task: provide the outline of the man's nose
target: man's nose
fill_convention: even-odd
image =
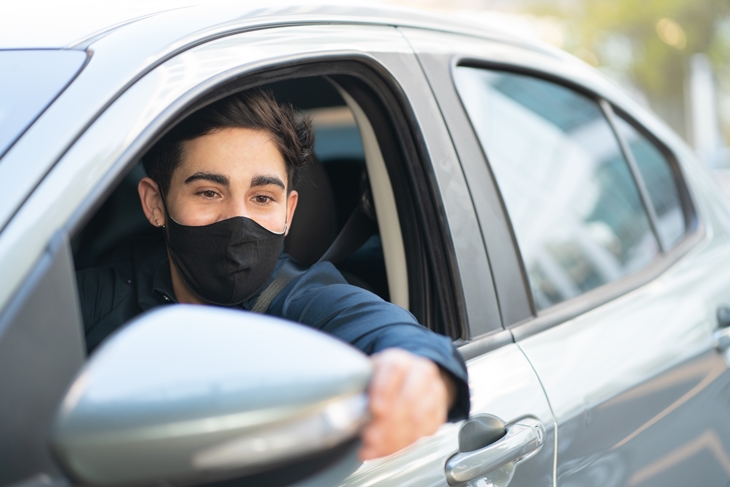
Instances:
[[[245,200],[241,199],[230,199],[228,204],[226,208],[222,219],[227,219],[239,216],[249,217],[247,205],[245,204]]]

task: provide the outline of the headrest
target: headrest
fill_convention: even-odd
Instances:
[[[299,182],[295,188],[299,194],[298,204],[285,241],[284,250],[302,264],[306,266],[314,264],[325,252],[337,236],[337,216],[332,188],[328,177],[321,163],[316,158],[301,169]]]

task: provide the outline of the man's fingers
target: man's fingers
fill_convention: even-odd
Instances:
[[[440,372],[437,366],[431,362],[424,359],[416,364],[408,375],[403,385],[400,402],[410,408],[408,418],[416,437],[433,434],[447,418],[447,405],[448,395],[443,383],[440,379]]]
[[[372,421],[365,429],[362,434],[363,447],[360,453],[361,459],[365,460],[384,456],[396,452],[411,443],[414,439],[411,434],[413,427],[408,416],[410,404],[403,403],[403,388],[412,367],[412,356],[407,352],[395,349],[389,349],[371,357],[373,364],[373,375],[369,390]]]
[[[360,453],[362,461],[383,456],[399,451],[423,436],[433,434],[445,420],[447,412],[448,394],[437,365],[427,359],[421,358],[402,350],[392,349],[373,355],[373,376],[370,387],[370,408],[373,418],[362,434],[363,447]]]
[[[410,444],[415,440],[410,433],[409,429],[403,428],[403,424],[399,425],[395,425],[388,421],[381,421],[376,423],[372,423],[366,427],[362,434],[362,438],[363,446],[360,453],[360,459],[367,460],[385,456],[397,452]]]
[[[369,390],[370,408],[372,414],[376,417],[383,414],[388,414],[388,411],[399,396],[406,376],[408,367],[406,358],[404,358],[398,350],[387,350],[378,354],[372,356],[373,370],[373,374]]]

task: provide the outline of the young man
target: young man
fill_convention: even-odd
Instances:
[[[147,175],[137,185],[145,217],[164,234],[164,243],[135,247],[117,257],[111,266],[78,272],[78,277],[88,349],[94,349],[108,334],[139,313],[156,306],[175,302],[218,305],[250,310],[290,257],[281,253],[283,241],[294,217],[299,194],[292,189],[298,168],[312,158],[313,135],[309,121],[297,116],[292,107],[279,104],[268,92],[253,89],[211,104],[181,122],[142,158]],[[370,459],[396,452],[423,436],[432,434],[444,421],[461,419],[468,415],[469,399],[465,364],[448,339],[420,326],[410,313],[362,289],[348,284],[332,264],[321,261],[294,279],[276,295],[265,312],[326,331],[370,354],[374,372],[369,390],[372,421],[363,432],[362,460]]]

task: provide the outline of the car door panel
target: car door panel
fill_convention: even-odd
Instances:
[[[703,485],[726,485],[730,476],[728,449],[730,445],[730,378],[725,357],[713,349],[712,335],[718,324],[714,311],[730,297],[730,277],[714,271],[730,258],[728,248],[703,244],[657,280],[586,315],[521,341],[520,345],[540,375],[559,424],[558,481],[561,485],[682,485],[701,477]],[[555,349],[570,351],[556,356]]]
[[[558,423],[557,485],[682,485],[702,479],[702,485],[726,485],[730,474],[728,467],[730,388],[726,357],[713,349],[713,334],[717,327],[716,310],[730,299],[730,275],[718,271],[728,259],[725,217],[710,221],[713,192],[702,190],[696,206],[705,210],[705,220],[691,228],[683,243],[655,263],[660,269],[647,278],[628,277],[629,289],[604,305],[594,296],[567,305],[591,310],[561,323],[553,309],[532,319],[530,298],[518,252],[505,246],[502,210],[486,196],[473,196],[493,267],[503,320],[539,376]],[[474,65],[540,72],[581,83],[615,102],[633,106],[625,97],[559,54],[539,51],[528,46],[504,46],[491,41],[444,34],[441,40],[415,30],[403,29],[416,50],[434,90],[471,181],[490,181],[490,172],[472,131],[464,128],[467,120],[450,73],[459,59],[467,59]],[[680,171],[690,183],[703,182],[690,160],[684,160]],[[677,148],[677,138],[655,129],[656,137]],[[675,153],[685,159],[688,152],[681,144]],[[505,309],[523,302],[516,312]],[[637,109],[636,120],[648,118]],[[651,122],[648,127],[661,127],[661,123]],[[492,222],[499,235],[492,234]],[[712,242],[712,234],[721,237]]]

